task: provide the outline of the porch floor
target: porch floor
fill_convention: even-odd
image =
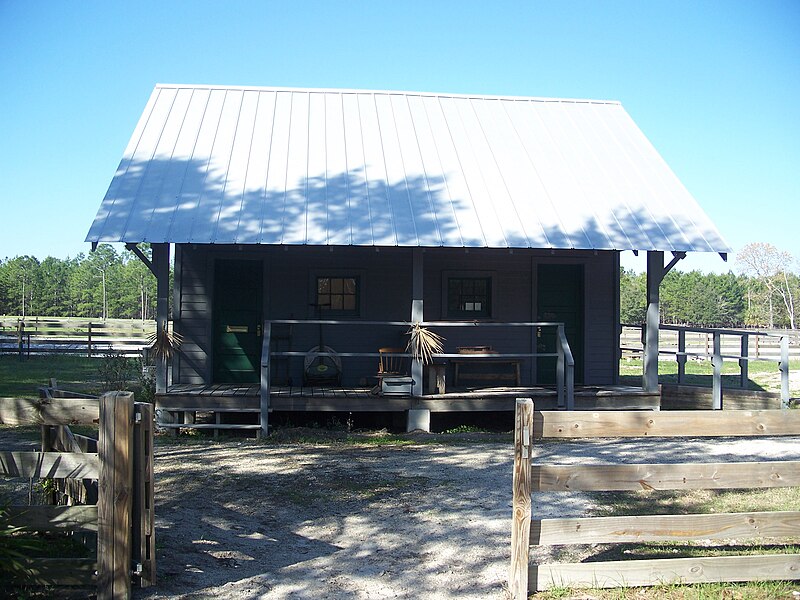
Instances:
[[[546,387],[497,387],[456,391],[440,394],[425,395],[421,397],[374,395],[368,387],[272,386],[270,392],[270,411],[295,411],[392,412],[413,409],[427,409],[434,412],[487,411],[513,411],[516,398],[531,397],[537,408],[551,410],[557,408],[557,395],[555,389]],[[258,384],[229,384],[195,385],[182,384],[171,386],[166,393],[157,394],[156,407],[166,410],[210,410],[254,412],[260,408],[260,389]],[[660,393],[644,392],[641,388],[628,386],[575,386],[575,405],[577,410],[607,410],[658,409],[660,405]]]

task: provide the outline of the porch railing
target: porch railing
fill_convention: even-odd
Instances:
[[[556,358],[556,388],[559,408],[574,409],[574,376],[575,362],[566,336],[564,322],[501,322],[453,321],[437,322],[421,322],[420,325],[427,328],[465,328],[526,327],[532,330],[531,340],[537,339],[535,333],[538,328],[552,328],[555,333],[556,352],[493,353],[489,354],[473,353],[466,355],[459,353],[442,353],[433,355],[434,359],[484,358],[491,359],[521,359]],[[271,380],[270,376],[271,358],[276,357],[306,357],[307,351],[271,351],[272,327],[276,325],[316,325],[356,327],[397,327],[410,328],[411,322],[400,321],[324,320],[320,319],[308,320],[281,319],[264,321],[260,370],[261,417],[262,431],[267,432]],[[340,352],[332,353],[319,351],[315,353],[319,356],[327,356],[369,358],[380,358],[380,352]],[[412,373],[422,373],[421,362],[412,358]],[[421,389],[421,382],[415,390]]]
[[[710,360],[712,367],[712,400],[714,409],[722,409],[722,372],[724,360],[738,360],[740,370],[737,387],[743,389],[747,387],[749,380],[749,361],[760,361],[775,362],[775,357],[759,355],[754,356],[750,355],[750,341],[752,337],[758,349],[760,339],[769,338],[779,340],[780,356],[777,362],[781,385],[781,401],[783,406],[788,406],[790,401],[789,376],[790,344],[790,334],[756,330],[721,329],[668,325],[663,324],[658,327],[663,331],[673,331],[677,333],[677,342],[674,349],[663,347],[664,339],[659,340],[659,355],[667,355],[674,356],[677,363],[677,380],[679,384],[686,382],[686,360],[691,357]],[[704,334],[706,341],[702,346],[694,346],[695,350],[687,349],[687,333]],[[624,325],[625,328],[639,329],[641,333],[642,347],[621,346],[621,350],[626,351],[641,352],[644,345],[645,327],[641,325]],[[737,354],[723,353],[725,337],[738,338],[734,346],[740,350]]]

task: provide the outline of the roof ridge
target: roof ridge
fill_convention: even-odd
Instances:
[[[600,104],[621,105],[621,101],[613,100],[569,98],[508,95],[478,94],[466,94],[416,91],[384,90],[345,88],[318,88],[267,86],[246,86],[228,85],[156,83],[155,89],[194,89],[285,92],[309,93],[361,94],[395,95],[446,98],[481,99],[517,101],[590,104]]]

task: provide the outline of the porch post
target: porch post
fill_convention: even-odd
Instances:
[[[424,321],[423,299],[423,248],[412,248],[412,295],[411,318],[412,323]],[[430,432],[430,410],[426,408],[410,408],[407,413],[407,431],[420,430]],[[411,375],[413,380],[412,389],[412,396],[421,396],[423,392],[423,365],[419,359],[412,360]]]
[[[659,311],[659,288],[664,275],[664,251],[647,251],[647,290],[646,331],[644,351],[643,390],[650,392],[658,391],[659,327],[660,320]]]
[[[424,320],[423,299],[423,253],[422,248],[413,248],[412,253],[412,294],[411,323],[421,322]],[[421,361],[417,360],[412,360],[411,375],[413,379],[412,392],[412,396],[421,396],[423,392],[423,366]]]
[[[161,339],[166,332],[169,314],[169,274],[170,248],[168,243],[151,244],[153,271],[156,277],[157,285],[157,296],[156,329],[157,339]],[[156,393],[166,393],[168,381],[167,372],[168,365],[165,358],[156,358]]]

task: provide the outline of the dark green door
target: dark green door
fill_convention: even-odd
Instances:
[[[260,379],[260,368],[262,313],[262,262],[255,260],[226,260],[220,259],[215,262],[214,285],[213,333],[214,346],[213,373],[214,383],[257,383]]]
[[[549,322],[564,322],[566,336],[575,361],[575,383],[583,383],[584,305],[584,265],[543,264],[538,266],[537,300],[538,312],[537,320]],[[555,384],[556,358],[539,358],[537,364],[537,382],[543,384]],[[556,352],[556,337],[554,328],[543,328],[537,331],[537,352]]]

